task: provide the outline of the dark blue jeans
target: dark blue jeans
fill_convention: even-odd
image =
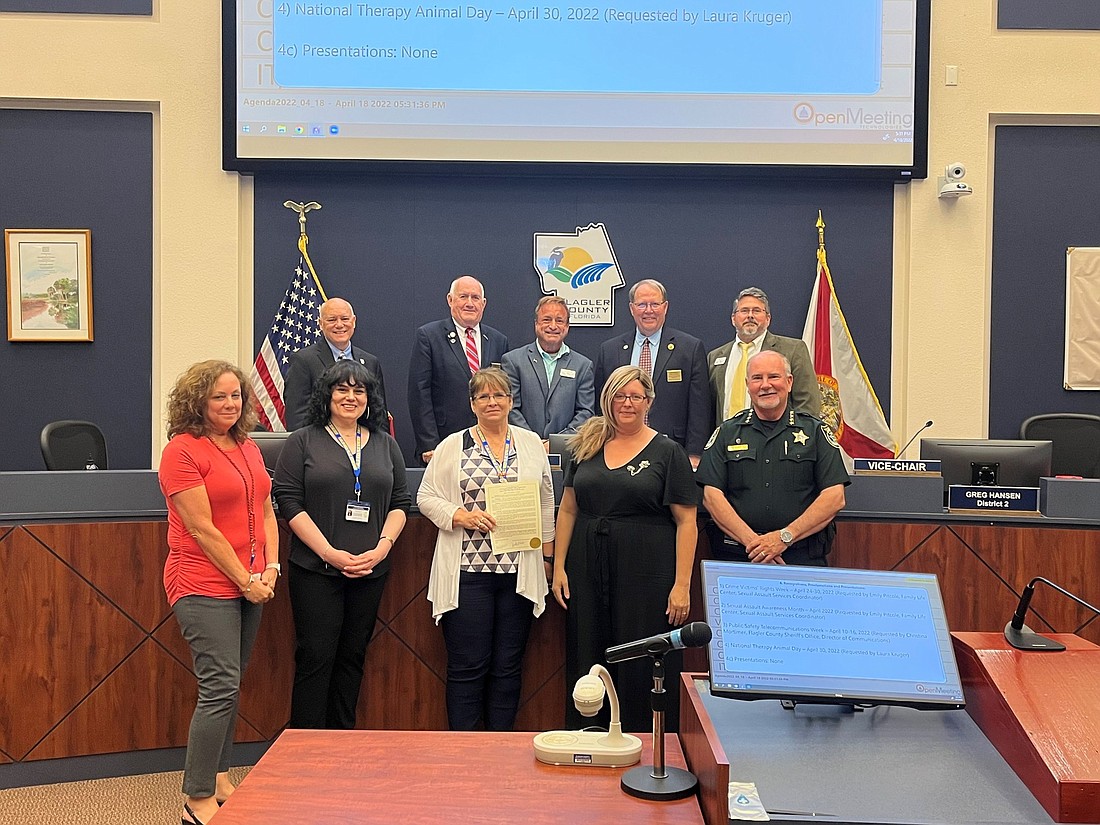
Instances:
[[[517,578],[515,574],[460,572],[459,606],[440,617],[448,655],[446,696],[449,725],[452,730],[473,730],[483,718],[485,730],[507,731],[513,728],[521,694],[522,661],[533,616],[533,603],[516,593]]]

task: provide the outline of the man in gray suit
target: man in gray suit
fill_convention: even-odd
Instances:
[[[710,352],[707,361],[712,396],[715,400],[716,422],[717,426],[749,405],[744,370],[738,367],[760,351],[775,351],[785,356],[790,363],[793,377],[793,388],[790,395],[792,408],[804,411],[816,417],[821,416],[821,396],[816,375],[805,343],[799,339],[775,335],[768,331],[771,319],[770,306],[767,295],[760,288],[748,287],[739,293],[733,307],[731,320],[736,333],[735,339]]]
[[[505,353],[500,364],[509,377],[513,394],[513,407],[509,415],[510,423],[538,433],[544,441],[553,433],[573,432],[594,414],[595,395],[592,361],[563,343],[569,329],[569,310],[565,300],[556,296],[545,296],[536,304],[534,326],[536,341]]]

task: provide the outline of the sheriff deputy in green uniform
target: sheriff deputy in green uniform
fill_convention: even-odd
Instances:
[[[790,407],[788,400],[793,383],[790,364],[782,354],[765,350],[749,359],[745,378],[752,406],[724,422],[710,437],[696,474],[696,481],[704,490],[704,504],[718,527],[722,547],[712,547],[718,557],[751,562],[827,566],[826,555],[831,547],[832,521],[845,502],[844,488],[850,481],[833,433],[819,419]]]

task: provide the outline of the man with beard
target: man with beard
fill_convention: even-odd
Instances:
[[[712,396],[715,400],[716,417],[715,422],[719,424],[749,406],[745,378],[745,367],[752,356],[764,351],[776,351],[783,355],[791,366],[794,381],[792,395],[792,406],[816,417],[821,417],[821,394],[806,344],[802,340],[772,334],[769,330],[771,317],[768,297],[760,288],[750,287],[741,291],[734,304],[731,319],[737,338],[708,353],[708,369]]]
[[[793,380],[789,361],[779,352],[765,351],[750,358],[747,367],[747,386],[752,405],[725,422],[711,435],[696,474],[696,483],[703,487],[703,502],[718,528],[710,533],[711,547],[717,557],[744,562],[826,566],[834,530],[833,519],[845,503],[844,487],[850,483],[837,443],[830,429],[817,418],[794,408],[789,402]]]

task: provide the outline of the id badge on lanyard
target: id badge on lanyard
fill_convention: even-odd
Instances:
[[[353,500],[347,501],[345,520],[351,522],[359,522],[364,523],[368,522],[371,508],[370,502],[364,502]]]

